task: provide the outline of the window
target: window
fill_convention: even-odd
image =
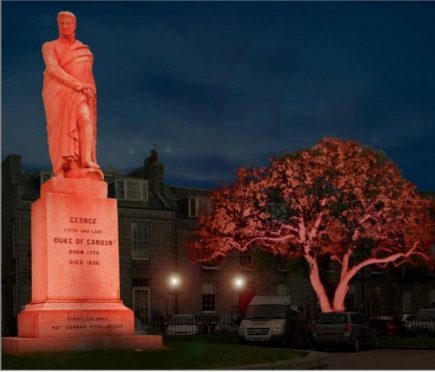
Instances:
[[[204,270],[217,270],[219,269],[219,265],[217,261],[215,260],[213,260],[202,264],[201,268]]]
[[[279,295],[285,296],[290,294],[290,284],[288,283],[281,283],[276,286],[276,294]]]
[[[117,180],[115,184],[115,195],[117,199],[122,200],[141,201],[148,202],[148,180],[124,179],[122,180]]]
[[[211,200],[207,197],[193,197],[188,199],[188,216],[191,217],[197,217],[201,215],[210,215],[212,211],[211,202]]]
[[[374,288],[374,294],[379,297],[382,295],[382,289],[380,285],[375,285]]]
[[[253,253],[252,249],[242,252],[240,252],[240,264],[241,268],[248,269],[253,268]]]
[[[412,313],[412,300],[411,291],[409,290],[404,290],[402,293],[402,307],[403,313]]]
[[[215,312],[216,310],[216,286],[214,282],[203,282],[202,285],[202,312]]]
[[[149,279],[145,278],[133,278],[132,281],[132,286],[135,287],[149,287]]]
[[[149,288],[143,287],[133,287],[133,309],[135,316],[139,317],[143,322],[148,322],[149,318]]]
[[[429,307],[431,308],[435,308],[435,289],[430,289],[429,292]]]
[[[145,223],[133,222],[131,225],[132,254],[132,259],[136,259],[149,260],[149,224]]]

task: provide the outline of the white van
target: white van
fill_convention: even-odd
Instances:
[[[239,327],[239,342],[289,342],[297,333],[304,332],[304,322],[301,318],[301,313],[297,305],[291,305],[291,296],[254,296],[248,307],[245,318],[241,323]]]
[[[418,334],[424,334],[432,336],[435,336],[435,308],[429,308],[425,309],[420,309],[416,314],[414,325],[414,331]]]

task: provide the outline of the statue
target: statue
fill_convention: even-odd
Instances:
[[[76,17],[72,12],[60,11],[57,16],[59,35],[58,39],[44,43],[42,47],[42,52],[46,68],[44,72],[43,90],[42,94],[46,115],[49,151],[54,175],[59,177],[103,179],[103,175],[96,161],[96,121],[97,117],[96,96],[96,87],[92,71],[93,61],[93,55],[88,46],[75,39],[76,23]]]

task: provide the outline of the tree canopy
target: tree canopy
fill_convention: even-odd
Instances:
[[[352,141],[324,138],[312,148],[284,155],[271,161],[270,167],[239,169],[235,182],[212,193],[213,215],[200,217],[199,225],[189,246],[191,256],[194,261],[201,262],[219,259],[234,250],[243,251],[255,247],[286,258],[302,257],[308,262],[311,283],[319,299],[322,311],[344,310],[344,301],[350,279],[363,267],[374,264],[383,267],[389,264],[400,265],[404,262],[429,261],[429,248],[434,241],[434,202],[419,195],[414,185],[403,178],[398,167],[381,152]],[[318,258],[328,256],[342,267],[333,300],[328,298],[319,275]]]

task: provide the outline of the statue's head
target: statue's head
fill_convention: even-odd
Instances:
[[[74,34],[76,30],[76,17],[72,12],[66,11],[62,11],[58,13],[57,18],[58,26],[60,35],[69,36]]]

